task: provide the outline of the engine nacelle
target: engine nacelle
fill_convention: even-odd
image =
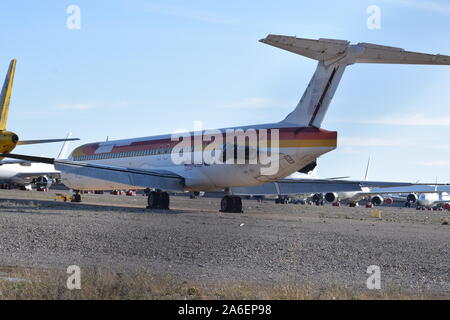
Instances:
[[[36,178],[35,182],[37,190],[40,191],[50,188],[53,182],[51,178],[47,176],[41,176],[37,178]]]
[[[19,140],[19,138],[15,133],[4,130],[0,130],[0,145],[1,153],[8,153],[13,150],[16,146]],[[0,157],[1,160],[5,157]]]
[[[378,195],[371,197],[371,203],[376,206],[378,206],[382,204],[383,204],[384,200],[382,196]]]
[[[409,202],[412,203],[416,203],[418,199],[418,196],[416,194],[412,193],[408,195],[406,199],[408,203]]]
[[[384,203],[388,205],[392,205],[394,201],[393,198],[389,197],[385,199],[384,202]]]
[[[330,192],[325,194],[325,200],[330,203],[335,203],[339,201],[338,194],[334,192]]]

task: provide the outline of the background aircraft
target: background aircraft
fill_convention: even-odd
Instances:
[[[434,208],[441,208],[450,209],[450,191],[448,187],[441,186],[436,183],[435,185],[424,186],[421,190],[417,190],[408,188],[399,188],[410,192],[401,192],[400,194],[392,195],[392,198],[396,200],[405,201],[405,207],[411,207],[414,203],[417,209]],[[397,187],[393,189],[398,191]]]
[[[436,192],[434,193],[423,193],[418,196],[417,201],[417,208],[419,209],[423,207],[424,208],[432,208],[441,205],[446,206],[448,210],[450,208],[449,203],[450,205],[450,195],[446,192]]]
[[[223,138],[227,129],[254,129],[258,137],[270,130],[278,130],[280,135],[279,143],[280,147],[278,154],[279,168],[274,174],[261,174],[262,164],[251,164],[176,164],[171,161],[171,154],[178,141],[174,142],[169,135],[120,140],[87,144],[75,149],[68,160],[58,160],[47,158],[18,155],[7,155],[15,158],[55,164],[55,168],[61,170],[63,182],[73,189],[82,190],[136,188],[155,188],[148,196],[148,208],[169,209],[169,194],[162,190],[179,191],[215,191],[224,190],[226,195],[222,198],[221,210],[225,212],[242,212],[242,204],[239,195],[256,194],[295,194],[313,192],[363,191],[362,187],[410,185],[402,183],[336,180],[304,180],[282,179],[293,173],[311,167],[318,157],[336,148],[337,132],[329,131],[320,128],[333,96],[347,66],[356,63],[380,63],[450,65],[450,56],[432,55],[406,51],[402,49],[365,43],[350,45],[349,41],[325,39],[314,40],[275,35],[270,35],[261,42],[319,61],[317,68],[303,96],[295,109],[281,122],[235,128],[219,129],[219,135]],[[188,155],[196,157],[197,150],[203,151],[203,131],[184,135],[196,142],[200,136],[201,144],[189,150]],[[224,147],[222,151],[225,157],[236,157],[235,148],[248,148],[245,144],[236,144],[228,154]],[[207,138],[212,138],[211,134],[206,134]]]
[[[444,190],[438,191],[437,181],[435,185],[423,185],[419,184],[414,186],[408,186],[389,188],[379,188],[361,187],[361,191],[350,191],[307,194],[299,194],[294,196],[300,196],[305,203],[309,201],[317,205],[322,205],[327,202],[336,206],[340,205],[342,201],[347,203],[350,207],[354,207],[358,206],[360,201],[367,200],[371,205],[378,206],[384,203],[389,205],[393,204],[394,200],[404,200],[407,207],[416,202],[419,207],[429,207],[430,203],[434,206],[439,203],[438,200],[439,198],[443,204],[447,199],[450,203],[450,197]],[[297,172],[289,176],[287,179],[310,179],[329,181],[339,179],[346,179],[350,177],[339,177],[322,179],[317,176],[317,167],[315,169],[306,174]],[[292,199],[287,195],[278,194],[275,202],[281,204],[291,203]],[[366,167],[363,181],[368,181],[370,166],[370,157]],[[266,196],[263,198],[271,198],[271,196]],[[254,196],[262,196],[260,195],[251,195]],[[401,195],[406,194],[406,196]]]
[[[60,179],[60,171],[56,170],[52,164],[40,163],[18,160],[4,160],[0,162],[0,183],[3,188],[11,188],[18,187],[24,190],[32,190],[32,184],[36,185],[37,190],[42,191],[48,189],[56,179]],[[56,159],[62,159],[67,157],[68,153],[69,140],[71,136],[71,133],[69,133]]]
[[[80,140],[76,138],[68,139],[57,139],[35,140],[20,140],[18,135],[15,133],[7,130],[6,127],[8,116],[12,90],[15,71],[16,65],[16,59],[12,59],[10,63],[9,67],[0,95],[0,153],[5,154],[11,152],[18,145],[26,145],[47,143],[56,142]],[[0,157],[1,161],[4,157]],[[2,162],[0,161],[0,165]]]
[[[334,205],[340,205],[340,202],[343,201],[347,202],[350,207],[354,207],[358,206],[361,200],[369,200],[370,203],[376,206],[380,205],[384,203],[389,204],[393,204],[393,198],[390,196],[394,193],[401,193],[401,187],[397,188],[395,192],[394,192],[388,188],[383,188],[383,190],[373,190],[373,188],[367,187],[363,187],[361,191],[351,192],[329,192],[325,194],[315,194],[313,197],[313,202],[317,205],[321,204],[325,201]],[[369,157],[367,164],[364,177],[364,181],[368,181],[369,172],[370,166],[370,159]],[[423,186],[419,187],[423,189]]]

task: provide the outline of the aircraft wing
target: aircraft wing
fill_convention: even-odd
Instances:
[[[232,187],[231,190],[233,194],[238,195],[287,195],[302,194],[319,193],[347,191],[362,191],[361,185],[357,183],[348,182],[341,180],[311,179],[284,179],[274,182],[272,182],[250,187]]]
[[[96,164],[74,161],[14,154],[0,154],[1,156],[19,159],[27,161],[54,164],[56,170],[62,171],[65,173],[78,175],[96,179],[115,182],[129,185],[156,188],[169,191],[184,191],[184,186],[185,182],[183,177],[168,171],[158,170],[146,170]],[[337,192],[362,191],[364,187],[374,188],[372,187],[383,188],[422,185],[430,185],[423,183],[423,184],[403,182],[365,181],[360,181],[329,179],[283,179],[275,182],[266,183],[261,185],[249,187],[232,187],[231,190],[235,195],[276,195],[280,194],[284,195],[314,193]]]
[[[403,187],[419,185],[430,185],[428,184],[422,184],[403,182],[370,181],[345,180],[327,179],[283,179],[275,182],[266,183],[261,185],[249,187],[232,187],[231,190],[235,195],[289,195],[315,193],[342,192],[363,191],[362,187],[377,188]],[[379,192],[372,194],[381,194]],[[371,193],[367,193],[368,196]]]
[[[30,161],[20,160],[15,159],[15,160],[10,159],[8,160],[0,160],[0,167],[1,165],[14,164],[18,164],[26,166],[26,165],[30,165],[31,163]]]
[[[71,174],[83,176],[95,179],[115,182],[128,185],[155,188],[170,191],[184,191],[184,178],[171,172],[162,170],[147,170],[122,167],[96,164],[74,161],[22,155],[10,154],[3,154],[3,156],[27,161],[53,164],[56,170],[62,171],[67,174]]]

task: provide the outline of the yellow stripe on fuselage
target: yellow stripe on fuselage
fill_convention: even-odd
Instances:
[[[335,139],[324,139],[320,140],[314,139],[310,139],[312,140],[280,140],[279,145],[280,148],[291,148],[312,147],[336,147],[337,145],[337,140]]]

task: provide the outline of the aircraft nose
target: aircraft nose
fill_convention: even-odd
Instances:
[[[15,135],[12,135],[11,139],[13,143],[17,143],[19,140],[19,139],[18,135],[14,134]]]

